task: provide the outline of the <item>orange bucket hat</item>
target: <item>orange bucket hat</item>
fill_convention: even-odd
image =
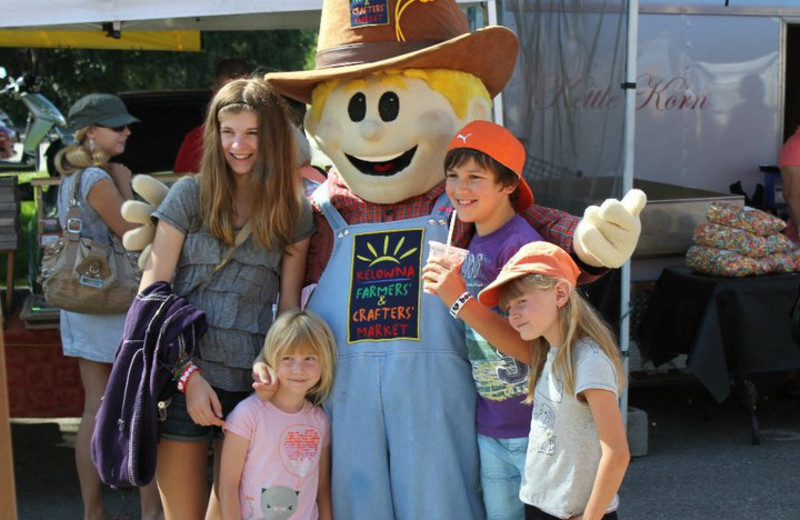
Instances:
[[[454,0],[339,0],[323,0],[315,70],[268,73],[264,79],[282,94],[303,102],[310,103],[312,90],[318,83],[333,79],[349,79],[388,69],[416,69],[439,68],[470,73],[481,79],[492,98],[503,89],[513,73],[519,46],[516,36],[510,29],[500,26],[490,26],[470,33],[466,17]]]
[[[540,274],[546,276],[564,279],[574,287],[580,274],[580,270],[569,254],[561,248],[551,243],[544,241],[536,241],[524,245],[503,267],[495,280],[484,288],[478,295],[479,302],[488,307],[493,307],[499,304],[499,296],[501,287],[514,280],[530,274]]]
[[[523,171],[526,154],[524,147],[520,142],[508,129],[489,121],[477,120],[469,123],[454,136],[448,147],[448,152],[454,149],[465,148],[477,150],[487,155],[517,174],[519,178],[519,196],[515,205],[516,210],[522,211],[530,207],[534,200],[533,193],[523,177]]]

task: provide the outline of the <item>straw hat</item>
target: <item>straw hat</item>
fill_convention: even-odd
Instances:
[[[333,79],[349,79],[388,69],[416,69],[439,68],[470,73],[481,79],[492,98],[503,89],[513,72],[518,51],[518,41],[513,31],[501,26],[491,26],[470,33],[466,17],[454,0],[371,0],[368,4],[344,0],[324,0],[320,25],[315,70],[269,73],[264,77],[279,93],[310,104],[312,90],[320,82]]]

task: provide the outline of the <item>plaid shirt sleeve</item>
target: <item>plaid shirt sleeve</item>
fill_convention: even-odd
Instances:
[[[316,202],[312,200],[312,204],[315,232],[311,240],[308,253],[305,283],[306,285],[318,282],[321,275],[330,258],[333,244],[333,236],[331,227],[319,208]]]
[[[581,274],[578,281],[581,285],[595,281],[605,274],[608,270],[587,265],[576,256],[572,246],[573,236],[580,218],[563,211],[544,207],[535,204],[520,214],[542,235],[545,240],[554,244],[569,252],[581,270]]]

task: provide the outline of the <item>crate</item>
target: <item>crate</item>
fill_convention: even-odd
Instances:
[[[19,316],[23,322],[24,327],[29,330],[52,329],[58,329],[60,313],[58,308],[49,306],[42,295],[29,294],[26,298]]]

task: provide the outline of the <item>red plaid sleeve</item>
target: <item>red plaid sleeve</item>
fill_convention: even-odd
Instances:
[[[563,211],[536,205],[535,204],[520,214],[542,235],[542,237],[547,241],[557,245],[571,254],[582,272],[578,280],[581,285],[595,281],[606,273],[607,269],[590,266],[582,262],[575,254],[572,247],[573,236],[580,218]]]

